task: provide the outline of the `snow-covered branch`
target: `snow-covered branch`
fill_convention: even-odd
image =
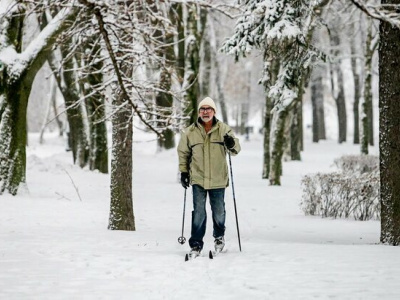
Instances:
[[[3,20],[1,27],[0,39],[2,43],[0,47],[0,63],[6,67],[10,82],[20,77],[23,72],[25,72],[43,50],[47,48],[53,44],[55,39],[60,32],[65,29],[65,21],[76,12],[76,8],[63,8],[56,16],[39,34],[27,47],[24,51],[20,53],[16,50],[14,45],[9,42],[7,35],[9,28],[10,22],[5,20],[12,18],[16,10],[7,10],[7,14],[3,14],[1,17]],[[15,3],[11,3],[9,4],[15,8],[19,7]]]
[[[160,33],[165,35],[176,34],[168,17],[165,9],[161,9],[152,2],[147,3],[125,2],[96,2],[84,0],[79,0],[87,9],[88,15],[92,16],[91,25],[91,34],[97,35],[102,38],[101,44],[103,51],[101,56],[105,56],[103,71],[111,78],[102,84],[95,87],[98,91],[104,91],[111,86],[114,91],[118,90],[119,97],[130,106],[133,112],[147,128],[162,138],[162,131],[174,124],[174,119],[179,118],[170,108],[167,112],[154,105],[154,95],[161,93],[169,96],[176,97],[173,91],[159,84],[160,71],[172,72],[168,66],[171,62],[166,60],[162,54],[164,49],[171,47],[170,43],[166,43],[160,37]],[[80,72],[84,76],[90,69],[81,68]],[[85,39],[84,34],[80,34],[79,39]],[[87,64],[93,64],[88,58]],[[85,58],[90,56],[85,54]]]
[[[202,8],[208,9],[222,14],[232,19],[233,19],[237,18],[242,11],[241,12],[241,7],[240,5],[232,4],[222,3],[218,1],[208,1],[186,0],[170,0],[171,5],[172,4],[176,3],[181,4],[186,4],[190,5],[194,4],[199,6]]]
[[[400,4],[382,4],[376,5],[368,4],[361,0],[351,0],[351,2],[365,13],[371,17],[375,19],[389,23],[396,27],[400,28]]]
[[[298,82],[301,77],[318,57],[323,57],[322,53],[310,44],[310,38],[317,15],[316,11],[329,2],[325,0],[307,2],[280,0],[276,1],[268,0],[242,0],[244,12],[237,22],[234,33],[223,45],[221,51],[235,56],[236,59],[247,56],[254,48],[264,51],[269,60],[276,60],[280,62],[280,69],[275,84],[270,84],[269,96],[275,99],[275,108],[279,110],[288,108],[296,98],[298,93]],[[268,74],[270,65],[266,61],[264,74]],[[270,82],[269,76],[265,76],[262,82]]]

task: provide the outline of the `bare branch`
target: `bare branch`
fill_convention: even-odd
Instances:
[[[161,133],[145,119],[138,106],[130,98],[124,83],[123,75],[117,62],[117,59],[111,44],[107,30],[105,27],[104,18],[99,7],[92,3],[87,0],[79,0],[79,2],[83,4],[93,11],[96,17],[99,27],[100,31],[102,35],[109,55],[113,66],[118,83],[122,93],[123,98],[130,104],[133,110],[140,119],[150,130],[154,132],[157,136],[162,137]]]
[[[350,0],[354,5],[360,9],[365,13],[371,17],[375,19],[389,23],[396,27],[400,28],[400,5],[373,5],[367,4],[360,0]]]

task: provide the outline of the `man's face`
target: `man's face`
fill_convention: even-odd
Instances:
[[[213,108],[209,106],[202,106],[199,110],[199,115],[201,119],[204,123],[208,123],[208,122],[212,121],[213,118],[215,113]]]

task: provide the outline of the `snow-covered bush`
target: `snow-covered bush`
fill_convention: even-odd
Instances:
[[[347,155],[334,160],[334,164],[345,173],[353,173],[355,172],[360,173],[371,172],[379,170],[379,157],[370,155]]]
[[[320,173],[304,176],[301,183],[303,188],[302,200],[300,206],[306,215],[319,215],[323,217],[344,218],[348,218],[352,217],[357,220],[380,219],[380,183],[378,161],[377,157],[357,156],[345,156],[335,161],[335,164],[343,171],[324,174]]]

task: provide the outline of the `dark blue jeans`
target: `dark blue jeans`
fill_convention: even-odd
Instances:
[[[192,220],[191,237],[189,240],[189,244],[191,248],[198,246],[202,249],[204,244],[203,240],[206,230],[207,217],[206,210],[206,197],[208,192],[210,201],[213,221],[213,234],[214,238],[224,236],[225,230],[225,204],[224,200],[225,188],[214,189],[206,190],[198,185],[192,185],[193,197],[193,205],[194,209],[192,213]]]

